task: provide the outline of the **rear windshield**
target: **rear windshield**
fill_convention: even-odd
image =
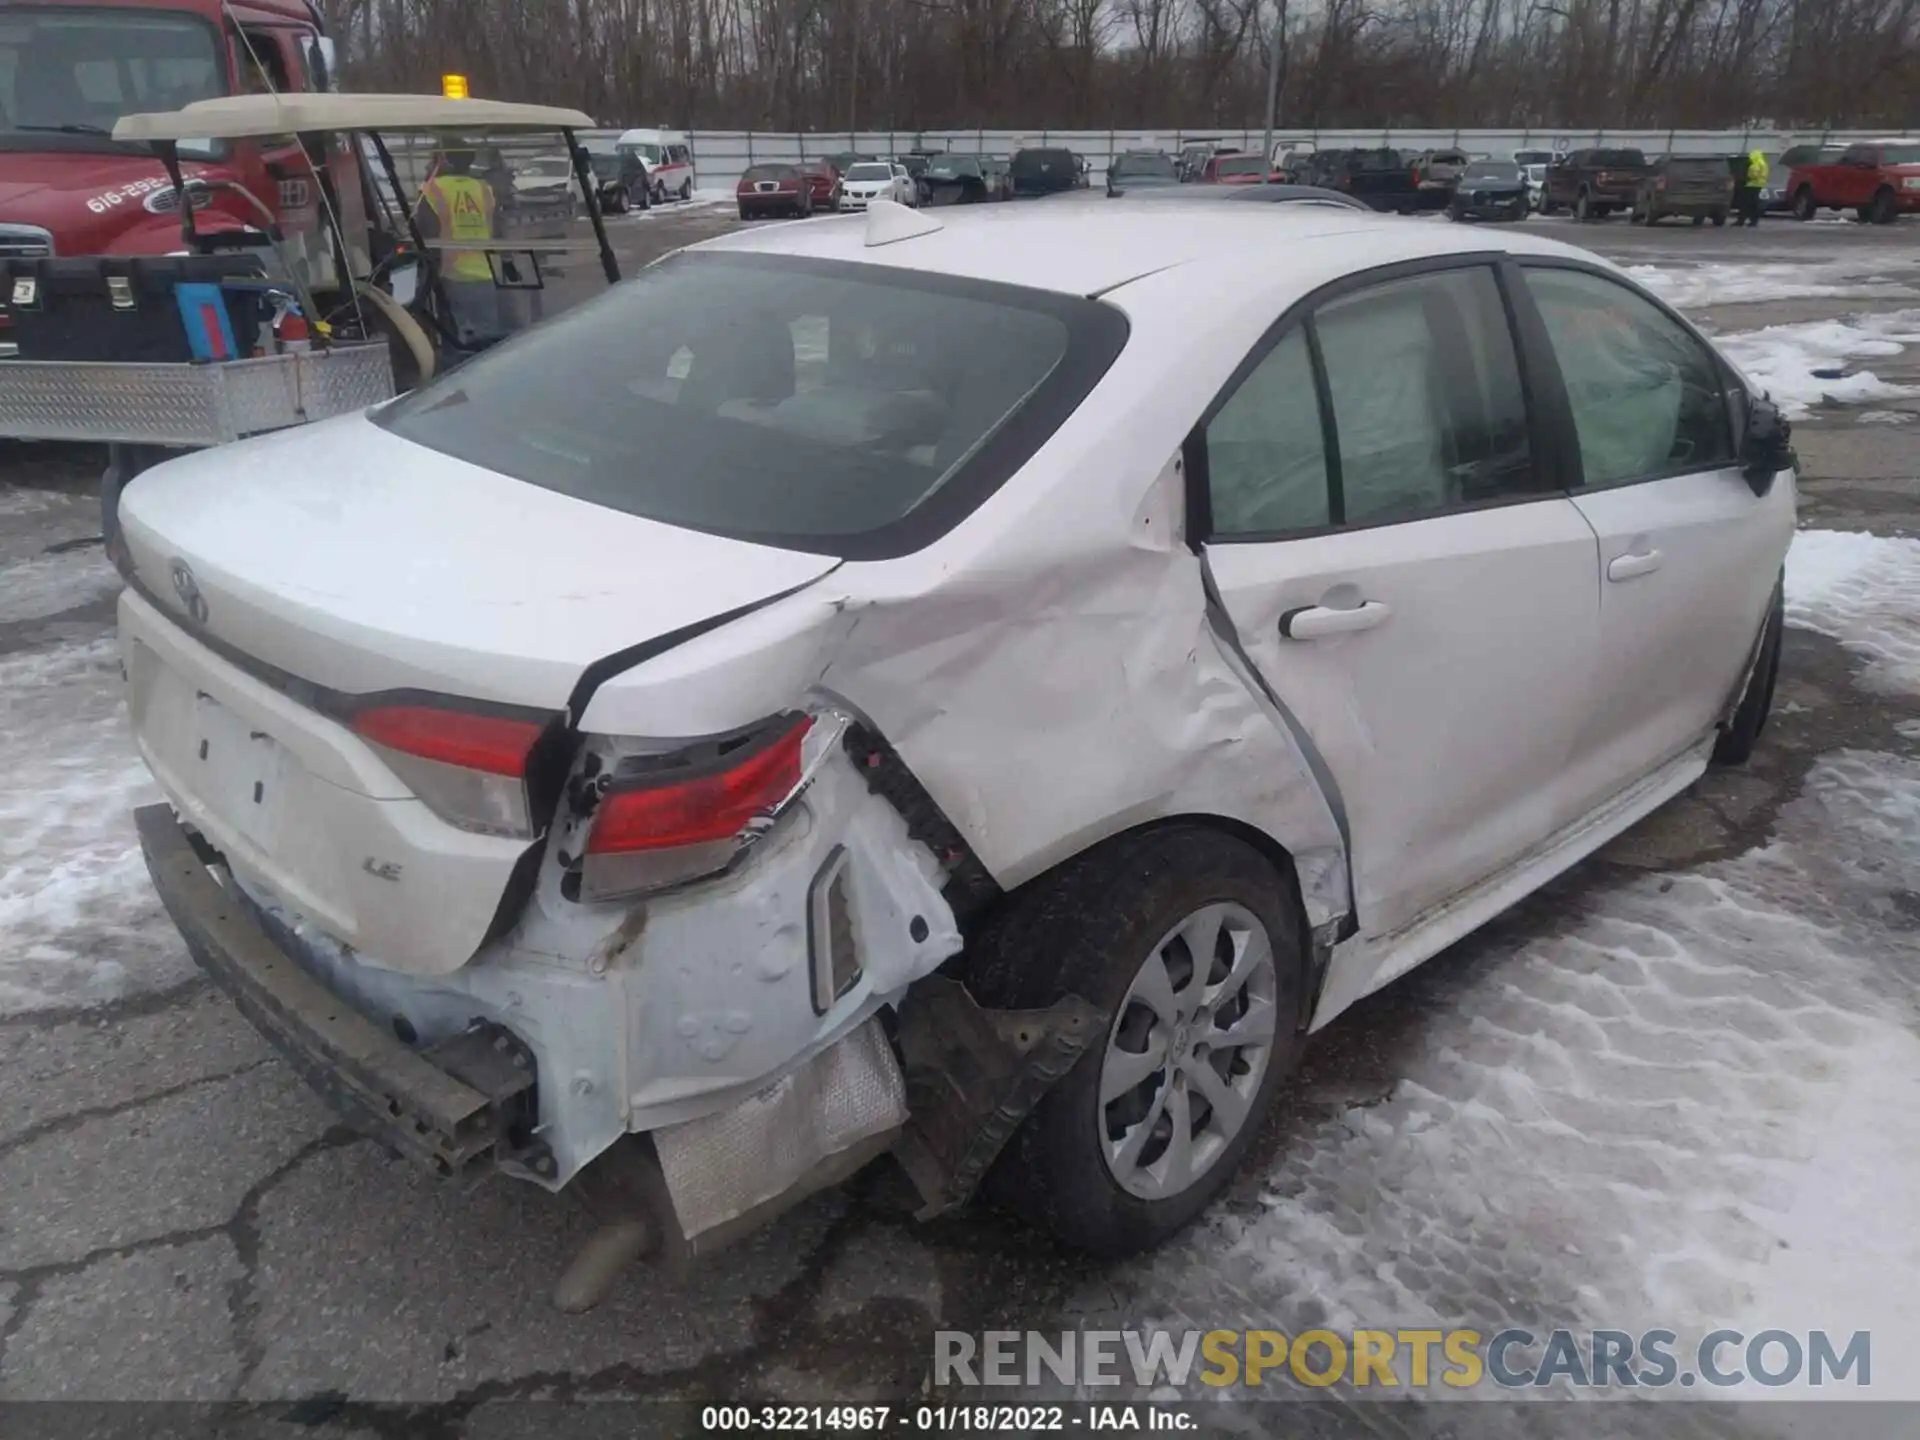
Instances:
[[[563,494],[672,525],[853,559],[908,553],[950,529],[1032,454],[1082,400],[1124,344],[1127,324],[1117,310],[1085,298],[870,265],[775,256],[682,254],[659,263],[598,299],[488,351],[375,414],[375,423],[428,448]]]
[[[954,157],[940,157],[932,160],[929,164],[926,172],[929,178],[939,179],[944,178],[977,177],[982,173],[980,165],[973,160]]]
[[[1590,162],[1595,167],[1633,167],[1647,164],[1644,153],[1637,149],[1607,149],[1592,151]]]
[[[1516,181],[1521,178],[1519,165],[1507,162],[1476,162],[1469,165],[1465,170],[1462,177],[1463,181]]]
[[[797,178],[797,171],[790,165],[758,165],[748,168],[741,177],[746,181],[783,180]]]
[[[1406,163],[1399,151],[1392,149],[1375,149],[1355,152],[1352,158],[1353,168],[1368,171],[1389,171],[1404,168]]]
[[[1113,174],[1117,176],[1156,176],[1172,178],[1177,174],[1173,161],[1164,155],[1152,154],[1135,155],[1123,155],[1116,159],[1111,168]]]
[[[1728,161],[1717,157],[1674,159],[1665,162],[1664,168],[1671,176],[1712,176],[1723,180],[1728,172]]]
[[[845,179],[857,181],[881,181],[893,179],[891,166],[878,163],[859,163],[851,165],[845,173]]]
[[[1260,174],[1265,167],[1259,155],[1246,155],[1221,158],[1216,164],[1216,174],[1223,175]]]

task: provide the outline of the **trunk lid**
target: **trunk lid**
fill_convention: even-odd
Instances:
[[[552,711],[564,707],[584,668],[604,656],[804,585],[836,568],[837,560],[688,531],[530,485],[420,446],[354,416],[185,457],[139,475],[121,497],[121,521],[140,587],[175,619],[192,621],[189,596],[197,593],[204,617],[189,628],[268,666],[345,695],[409,688]]]
[[[492,932],[516,868],[535,841],[460,827],[424,801],[385,753],[351,729],[339,698],[400,691],[384,703],[417,704],[421,693],[547,714],[562,711],[590,663],[802,586],[833,569],[838,561],[684,531],[525,484],[420,447],[353,417],[184,458],[143,474],[123,492],[120,516],[137,583],[121,599],[121,637],[135,741],[169,799],[249,883],[380,966],[443,974],[465,965]]]

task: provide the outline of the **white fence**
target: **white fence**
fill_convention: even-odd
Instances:
[[[1257,151],[1263,138],[1260,129],[1055,130],[1035,129],[973,129],[908,132],[790,132],[696,131],[688,135],[702,187],[730,187],[747,167],[757,163],[790,163],[847,152],[893,155],[918,147],[970,154],[1008,155],[1025,146],[1057,146],[1085,155],[1097,179],[1115,154],[1134,148],[1158,148],[1171,152],[1192,141],[1217,141]],[[1634,147],[1651,153],[1732,154],[1759,148],[1775,153],[1796,144],[1873,138],[1889,132],[1706,130],[1311,130],[1292,127],[1275,131],[1275,140],[1310,140],[1319,148],[1392,147],[1415,152],[1431,148],[1456,147],[1503,156],[1522,149],[1566,150],[1596,146]]]

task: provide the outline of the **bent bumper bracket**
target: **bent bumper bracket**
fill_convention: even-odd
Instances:
[[[538,1166],[540,1155],[515,1147],[515,1139],[531,1120],[536,1077],[531,1053],[505,1029],[483,1022],[422,1052],[410,1048],[334,995],[278,948],[237,891],[221,886],[169,805],[162,803],[136,809],[134,819],[149,871],[163,903],[200,968],[235,1001],[238,1008],[350,1124],[442,1176],[462,1175],[493,1160]]]

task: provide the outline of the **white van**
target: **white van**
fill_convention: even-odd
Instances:
[[[684,134],[657,129],[639,128],[623,131],[617,143],[623,153],[633,153],[644,165],[647,172],[650,203],[658,204],[670,199],[690,200],[697,185],[691,149]]]

